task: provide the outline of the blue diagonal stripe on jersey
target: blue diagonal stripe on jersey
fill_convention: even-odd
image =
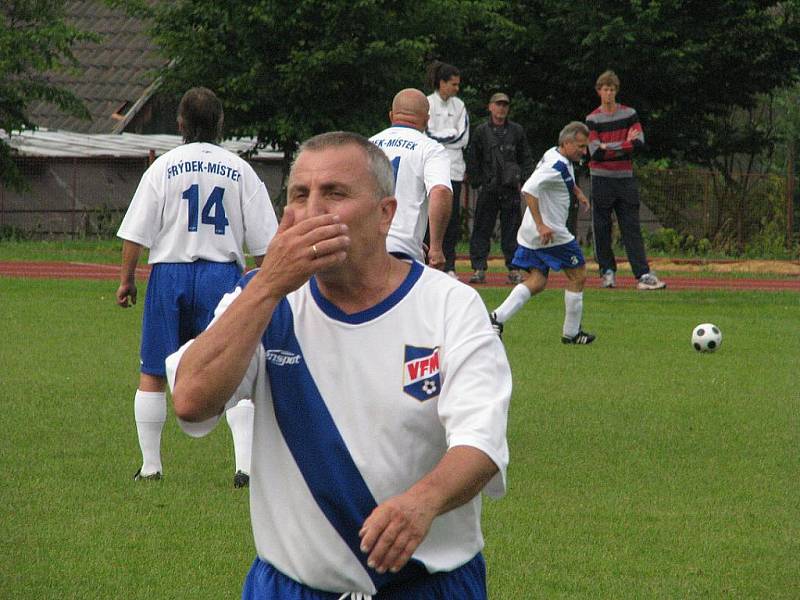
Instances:
[[[559,160],[553,164],[553,168],[560,173],[561,177],[565,184],[569,193],[572,194],[575,183],[569,171],[568,165],[562,161]]]
[[[427,571],[418,561],[412,560],[397,574],[386,573],[382,575],[367,567],[367,555],[361,552],[358,531],[377,504],[361,475],[306,365],[305,358],[295,362],[278,366],[267,361],[267,366],[277,422],[285,440],[315,500],[326,517],[365,569],[378,589],[388,584],[416,577]],[[294,332],[292,309],[284,298],[276,309],[262,340],[265,349],[279,349],[302,356],[302,350]]]

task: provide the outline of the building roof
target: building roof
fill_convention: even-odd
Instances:
[[[85,134],[62,131],[50,131],[46,129],[13,132],[10,136],[4,131],[0,129],[0,139],[8,143],[15,155],[26,157],[147,157],[151,150],[160,155],[182,144],[182,138],[177,135],[145,135],[129,133],[113,134]],[[227,150],[239,154],[251,151],[256,145],[257,140],[253,138],[225,140],[221,145]],[[258,150],[252,158],[267,160],[280,160],[283,154],[269,150]]]
[[[99,43],[82,42],[74,46],[73,53],[81,69],[48,73],[48,79],[52,84],[69,90],[84,102],[91,116],[91,120],[80,119],[64,113],[52,104],[44,102],[34,103],[28,106],[27,115],[36,126],[85,133],[110,133],[121,132],[126,124],[157,89],[157,72],[169,62],[157,53],[157,49],[146,33],[144,22],[129,16],[120,9],[107,7],[101,0],[66,1],[65,10],[67,21],[80,30],[98,33],[102,37]]]

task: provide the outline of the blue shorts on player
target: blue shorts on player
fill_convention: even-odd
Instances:
[[[519,244],[512,261],[512,266],[519,269],[523,269],[529,272],[534,269],[539,270],[547,277],[550,269],[557,270],[576,268],[586,263],[581,249],[574,238],[568,243],[546,248],[531,249]]]
[[[215,309],[224,294],[233,289],[241,276],[241,270],[236,262],[221,263],[199,260],[192,263],[158,263],[153,265],[148,281],[143,318],[142,336],[140,352],[141,372],[153,376],[165,376],[165,359],[182,345],[202,332],[212,320]]]
[[[430,574],[422,567],[418,577],[382,588],[372,598],[376,600],[486,600],[485,563],[480,552],[470,561],[453,571]],[[339,600],[343,594],[322,591],[307,587],[284,575],[268,563],[256,558],[245,581],[241,600]]]

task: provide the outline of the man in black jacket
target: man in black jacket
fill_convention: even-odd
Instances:
[[[521,282],[521,273],[511,265],[517,244],[516,235],[520,222],[520,186],[531,174],[534,166],[529,146],[522,126],[507,119],[510,101],[506,93],[496,93],[491,97],[488,107],[490,119],[476,128],[471,137],[471,142],[467,152],[468,172],[470,184],[479,190],[470,243],[470,260],[474,271],[469,283],[484,283],[491,238],[499,211],[501,227],[501,244],[506,266],[509,271],[508,282],[516,284]]]

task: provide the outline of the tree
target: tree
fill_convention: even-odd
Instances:
[[[477,35],[478,44],[467,39],[460,53],[470,58],[463,73],[467,81],[483,82],[482,99],[499,87],[514,95],[511,117],[524,124],[534,150],[540,153],[553,144],[559,130],[568,120],[581,119],[599,104],[593,85],[599,73],[611,67],[623,81],[618,101],[636,107],[644,126],[648,148],[639,157],[700,165],[713,170],[720,185],[716,195],[720,224],[713,237],[720,244],[743,252],[751,235],[763,225],[755,216],[765,209],[752,193],[758,178],[753,172],[766,170],[780,131],[773,122],[772,97],[779,90],[797,81],[800,56],[800,2],[793,0],[784,2],[749,0],[629,0],[613,3],[600,3],[589,0],[524,0],[507,5],[500,15],[517,27],[485,28]]]
[[[0,129],[10,132],[35,127],[26,116],[26,107],[31,101],[42,100],[47,101],[74,115],[88,117],[88,113],[80,100],[68,91],[52,85],[48,82],[46,72],[76,65],[71,49],[79,41],[95,39],[92,35],[78,30],[65,22],[63,8],[64,0],[10,0],[0,5]],[[10,146],[0,138],[0,183],[19,188],[25,183],[13,161]]]
[[[541,150],[552,144],[559,129],[569,120],[581,119],[599,104],[593,86],[598,74],[611,67],[622,78],[621,101],[637,108],[643,121],[651,156],[666,157],[708,165],[729,148],[724,138],[731,110],[755,108],[761,95],[796,81],[800,56],[800,4],[795,0],[788,2],[749,0],[631,0],[604,4],[589,0],[524,0],[506,5],[501,15],[517,27],[485,28],[460,50],[470,61],[465,64],[467,81],[482,82],[485,98],[490,89],[501,87],[519,97],[513,112],[525,125],[533,145]],[[751,136],[748,143],[765,146],[770,140]]]
[[[226,112],[226,133],[236,135],[256,135],[261,143],[280,149],[287,169],[299,142],[316,133],[342,128],[370,135],[386,125],[392,96],[402,88],[423,85],[426,57],[435,49],[434,36],[441,23],[476,18],[485,12],[481,2],[458,2],[443,0],[361,0],[357,1],[269,0],[233,0],[223,3],[212,0],[180,0],[151,6],[141,2],[135,9],[153,19],[152,35],[173,65],[164,73],[165,87],[177,94],[194,85],[204,85],[214,90],[222,99]]]
[[[300,140],[329,129],[351,129],[368,135],[384,125],[392,94],[406,86],[424,87],[425,63],[433,56],[457,65],[462,70],[463,94],[475,123],[484,113],[489,94],[500,89],[512,95],[512,118],[524,124],[533,148],[541,153],[554,143],[558,131],[568,121],[582,119],[599,103],[592,85],[600,72],[611,67],[622,77],[621,101],[636,107],[645,126],[649,156],[713,166],[722,154],[737,150],[732,140],[746,141],[747,150],[767,148],[772,141],[758,126],[731,132],[731,114],[756,108],[759,97],[796,80],[800,61],[800,2],[745,0],[629,0],[610,4],[584,0],[522,0],[510,3],[500,0],[232,0],[223,4],[214,0],[178,0],[174,2],[139,1],[136,10],[152,19],[152,35],[172,64],[164,74],[166,84],[176,95],[192,85],[207,85],[223,98],[229,135],[251,135],[283,152],[286,168]]]
[[[152,20],[151,33],[166,57],[173,61],[163,74],[164,89],[178,95],[193,85],[203,85],[214,90],[224,102],[227,135],[256,135],[262,145],[269,145],[283,152],[285,172],[299,143],[314,134],[335,129],[345,129],[369,135],[386,125],[392,96],[404,87],[424,87],[425,61],[435,51],[437,35],[447,38],[464,29],[464,23],[492,15],[499,3],[445,0],[343,0],[322,2],[315,0],[181,0],[153,5],[141,0],[133,9],[129,3],[114,2]]]

